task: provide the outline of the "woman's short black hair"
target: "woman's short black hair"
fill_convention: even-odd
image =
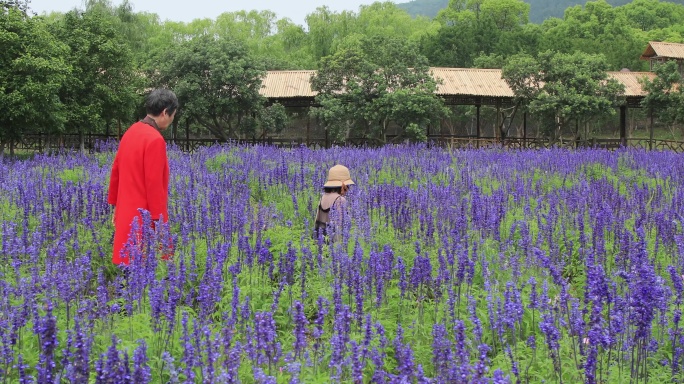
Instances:
[[[169,116],[174,113],[178,107],[178,100],[175,94],[171,90],[161,88],[153,90],[147,97],[145,105],[146,109],[146,113],[152,116],[159,116],[166,109]]]
[[[327,193],[341,193],[342,189],[341,185],[340,187],[324,187],[324,192]]]

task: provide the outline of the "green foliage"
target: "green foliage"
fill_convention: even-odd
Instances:
[[[231,138],[240,138],[242,134],[256,132],[266,99],[258,93],[265,73],[263,65],[249,53],[243,42],[226,37],[216,37],[212,35],[201,35],[180,43],[177,47],[167,52],[156,73],[150,74],[156,78],[155,83],[159,86],[167,86],[175,91],[183,110],[183,115],[192,121],[196,122],[220,140],[227,140]]]
[[[479,55],[487,55],[493,53],[502,32],[496,26],[492,17],[479,17],[477,13],[454,2],[451,6],[440,12],[436,19],[441,24],[441,28],[434,34],[424,37],[421,41],[421,50],[433,66],[460,67],[471,67],[475,58]]]
[[[453,180],[453,174],[470,175],[484,197],[502,191],[508,200],[498,232],[484,234],[469,223],[464,236],[475,238],[478,249],[470,255],[478,260],[472,283],[454,295],[456,318],[464,321],[467,330],[464,342],[467,357],[473,363],[480,357],[467,304],[470,295],[476,304],[475,311],[484,330],[481,341],[492,347],[484,356],[490,372],[498,368],[513,378],[511,356],[518,365],[521,382],[583,381],[585,357],[578,352],[582,339],[561,326],[557,373],[540,328],[540,310],[529,310],[529,276],[539,277],[537,289],[546,281],[550,285],[546,313],[555,313],[554,322],[565,322],[567,308],[557,308],[560,293],[545,268],[532,261],[518,261],[524,266],[516,287],[522,295],[520,304],[526,308],[522,320],[500,338],[493,334],[494,323],[501,314],[495,307],[490,318],[486,304],[504,300],[502,286],[513,279],[513,260],[527,254],[523,247],[521,223],[528,225],[529,235],[545,253],[554,247],[562,259],[562,276],[572,297],[580,300],[586,280],[577,226],[560,221],[583,219],[563,211],[558,222],[549,222],[551,209],[569,209],[560,197],[584,183],[608,180],[609,184],[620,185],[618,198],[630,199],[642,183],[649,192],[671,200],[677,188],[635,160],[643,154],[626,152],[618,155],[587,151],[596,160],[579,163],[575,173],[537,163],[531,167],[510,167],[511,173],[500,173],[501,168],[508,170],[505,160],[490,161],[504,152],[453,153],[415,149],[410,156],[445,156],[447,166],[420,173],[400,155],[379,156],[357,166],[367,177],[367,188],[434,187]],[[286,180],[303,172],[309,175],[316,163],[299,164],[298,157],[279,154],[260,161],[246,177],[252,198],[252,182],[263,196],[244,203],[250,207],[242,227],[254,247],[254,234],[270,241],[276,266],[291,247],[300,253],[305,245],[314,251],[304,224],[312,205],[305,203],[310,188],[289,190]],[[394,277],[386,288],[383,305],[375,306],[373,291],[366,294],[363,311],[384,327],[390,343],[385,361],[388,372],[396,372],[395,352],[391,342],[400,323],[404,327],[405,341],[411,345],[416,364],[422,364],[426,376],[433,376],[431,331],[433,324],[451,322],[447,300],[436,298],[435,292],[410,289],[402,299]],[[162,370],[161,353],[167,351],[181,368],[184,350],[180,318],[175,324],[162,323],[160,331],[153,331],[148,288],[143,288],[142,300],[133,304],[133,314],[110,310],[91,324],[95,336],[91,357],[106,353],[115,334],[119,348],[131,355],[141,338],[147,342],[153,381],[169,381],[167,365]],[[251,311],[269,311],[282,278],[277,270],[271,279],[264,265],[245,263],[237,278],[227,269],[220,271],[223,287],[206,332],[222,341],[223,313],[231,314],[232,278],[237,279],[241,304],[249,295]],[[293,300],[302,300],[308,320],[315,319],[317,296],[332,297],[331,272],[315,264],[311,270],[300,256],[294,266],[296,276],[306,275],[305,297],[300,284],[285,284],[274,317],[284,354],[292,350],[294,324],[290,312]],[[415,242],[424,239],[418,219],[408,224],[408,228],[396,228],[380,206],[367,207],[372,228],[371,239],[360,238],[363,258],[368,258],[371,250],[388,244],[410,269],[415,255]],[[187,269],[194,253],[198,267],[195,274],[189,273],[183,291],[184,295],[198,288],[207,270],[206,256],[215,254],[217,242],[237,244],[237,237],[216,239],[223,234],[195,233],[186,241],[178,242],[176,263],[182,258]],[[202,184],[202,177],[212,180],[228,178],[231,165],[254,155],[254,148],[233,146],[181,158],[171,151],[172,160],[183,160],[211,170],[210,175],[198,169],[195,187]],[[65,258],[71,263],[84,251],[96,252],[110,241],[112,231],[107,218],[97,214],[94,232],[75,217],[66,217],[59,227],[76,233],[80,251],[69,249]],[[68,166],[57,160],[36,168],[28,176],[37,176],[43,183],[81,182],[84,166]],[[21,354],[33,375],[42,348],[30,322],[21,327],[12,351]],[[76,304],[93,298],[98,287],[90,284],[68,310],[64,303],[56,308],[59,346],[67,346],[68,313],[93,309]],[[603,383],[629,382],[629,368],[618,364],[630,361],[628,354],[609,357],[601,371]],[[318,366],[302,365],[301,382],[330,382],[329,348],[324,348],[322,362],[311,356]],[[649,382],[669,381],[670,368],[660,363],[671,358],[667,347],[662,347],[648,359]],[[657,260],[670,260],[673,250],[659,239],[655,227],[647,233],[648,253]],[[199,301],[193,299],[179,307],[179,316],[187,312],[190,333],[199,319]],[[106,257],[92,257],[93,271],[105,270],[109,279],[106,286],[113,290],[116,285],[110,281],[117,273]],[[12,205],[4,194],[0,198],[0,218],[19,220],[23,208]],[[605,229],[606,263],[614,263],[620,254],[613,231]],[[287,176],[266,187],[259,185],[260,178],[281,166]],[[435,239],[435,243],[425,242],[423,251],[434,263],[443,239]],[[539,195],[520,195],[510,188],[519,183],[538,187]],[[238,377],[252,383],[253,367],[243,359]],[[324,323],[323,346],[329,345],[334,322],[329,316]],[[231,330],[233,342],[246,343],[246,332],[238,326]],[[363,329],[354,322],[349,337],[359,343],[363,340]],[[278,367],[272,371],[278,382],[288,382],[292,375]],[[162,263],[157,269],[157,280],[164,283],[170,264]],[[195,198],[203,199],[211,185],[187,191]],[[41,273],[59,273],[44,270],[49,255],[44,248],[39,256]],[[670,319],[665,324],[654,321],[654,335],[666,333]],[[585,237],[592,238],[592,217],[585,216]],[[255,227],[259,213],[270,212],[264,227]],[[228,251],[231,262],[243,256],[234,244]],[[18,277],[30,279],[32,264],[26,264]],[[447,204],[425,214],[432,217],[450,208]],[[98,158],[92,158],[95,170],[109,168]],[[63,365],[64,348],[56,351],[58,369]],[[473,165],[473,159],[485,154],[487,165]],[[127,302],[119,297],[103,304],[120,306]],[[0,266],[4,274],[15,273],[11,263]],[[17,367],[11,367],[8,381],[17,381]],[[375,371],[372,363],[367,363],[364,374],[367,378]],[[30,231],[41,223],[31,212]],[[87,182],[103,183],[99,171]],[[536,349],[527,344],[528,336],[536,337]],[[350,381],[350,372],[344,371],[341,382]],[[330,262],[327,246],[320,257]],[[624,229],[633,230],[634,223],[628,219]],[[345,291],[343,304],[353,305]],[[77,201],[71,196],[65,196],[67,205]],[[199,215],[202,202],[191,208]],[[178,195],[171,204],[183,206]],[[542,237],[541,226],[551,226]],[[293,203],[293,196],[300,203],[298,210]],[[485,278],[491,294],[484,291]],[[369,348],[378,347],[375,337]],[[621,353],[619,346],[612,346],[614,352]],[[44,314],[44,307],[38,306],[39,315]],[[187,179],[178,183],[190,187]],[[359,222],[354,231],[366,225]],[[482,271],[485,260],[489,268]]]
[[[669,61],[655,66],[654,71],[656,76],[652,81],[647,78],[643,78],[643,87],[648,93],[642,101],[642,106],[650,111],[661,121],[666,124],[671,124],[684,122],[684,80],[680,72],[676,61]]]
[[[427,18],[413,18],[391,2],[385,2],[378,2],[365,6],[361,6],[358,13],[347,11],[333,12],[327,7],[320,7],[306,17],[306,23],[308,28],[309,46],[314,59],[318,62],[322,59],[348,47],[345,41],[354,35],[366,36],[370,38],[377,37],[414,41],[418,40],[424,35],[435,32],[438,25]]]
[[[553,138],[569,121],[585,122],[602,115],[615,114],[614,108],[619,101],[619,97],[624,91],[624,87],[613,79],[609,79],[606,71],[607,63],[602,56],[590,55],[581,53],[567,54],[546,51],[536,59],[523,55],[516,56],[504,67],[502,75],[514,92],[518,101],[541,119],[546,128],[546,134]]]
[[[57,176],[60,179],[65,183],[69,182],[75,184],[86,180],[87,176],[82,166],[62,170]]]
[[[332,12],[328,7],[324,6],[318,8],[312,13],[306,16],[306,23],[309,31],[310,49],[315,60],[318,61],[322,58],[333,54],[335,45],[340,39],[354,32],[354,27],[353,22],[356,15],[352,12],[344,11],[340,13]]]
[[[129,120],[139,99],[136,93],[136,85],[140,86],[134,70],[130,48],[118,26],[119,21],[109,8],[97,2],[92,2],[84,13],[73,9],[51,25],[54,35],[69,47],[66,60],[70,68],[70,75],[62,85],[59,95],[66,108],[66,127],[68,133],[77,133],[82,136],[87,132],[97,131],[93,127],[101,127],[106,119],[120,118]]]
[[[540,42],[540,51],[551,50],[567,53],[572,53],[579,51],[590,54],[601,54],[605,56],[610,69],[617,70],[624,68],[640,69],[643,64],[638,58],[645,47],[645,42],[629,25],[627,16],[618,8],[614,8],[604,0],[586,2],[584,7],[578,5],[567,9],[562,23],[548,29]]]
[[[398,139],[409,138],[416,140],[424,140],[427,125],[448,113],[441,100],[434,95],[437,84],[430,74],[426,59],[416,52],[413,45],[400,40],[380,37],[367,38],[363,37],[358,44],[321,60],[321,68],[311,82],[312,89],[319,93],[315,98],[321,107],[313,109],[312,114],[321,120],[335,140],[343,141],[350,137],[371,139],[381,143],[387,142],[386,134],[390,124],[396,124],[401,130]]]
[[[500,68],[522,53],[536,58],[540,52],[551,51],[572,55],[579,53],[605,56],[605,70],[647,70],[647,62],[638,59],[648,41],[684,42],[684,1],[638,0],[557,1],[527,0],[420,0],[402,4],[377,2],[359,7],[358,11],[335,12],[324,6],[307,15],[304,27],[268,11],[237,11],[188,22],[162,21],[155,13],[135,12],[129,0],[114,6],[109,0],[88,0],[81,8],[65,14],[53,13],[47,18],[32,16],[27,1],[1,1],[3,19],[0,91],[0,150],[20,140],[25,133],[104,133],[117,119],[125,125],[141,117],[142,96],[147,89],[161,85],[175,87],[184,95],[177,119],[202,135],[207,131],[219,139],[267,137],[288,124],[278,106],[269,110],[255,93],[258,71],[285,69],[330,69],[330,57],[366,50],[364,43],[375,39],[381,57],[389,52],[383,42],[396,41],[418,50],[426,59],[420,66]],[[335,100],[318,100],[322,109],[315,112],[337,142],[351,136],[368,137],[381,143],[385,124],[399,125],[404,138],[422,141],[427,123],[420,117],[440,109],[430,98],[396,93],[397,100],[381,103],[364,115],[342,120],[334,118],[347,113],[346,105]],[[225,95],[219,84],[244,84],[239,101]],[[428,4],[434,9],[425,17],[413,17],[405,9]],[[668,124],[679,120],[663,117],[658,120]],[[542,128],[551,133],[555,128],[551,123]],[[220,44],[199,43],[204,39],[215,40]],[[210,79],[198,73],[210,69]],[[391,120],[379,121],[393,113]]]
[[[630,14],[630,21],[642,25],[650,25],[655,24],[664,19],[681,20],[681,17],[677,19],[678,11],[682,8],[676,6],[684,4],[684,0],[670,0],[666,1],[652,0],[608,0],[608,3],[614,6],[622,6],[634,9]],[[524,0],[530,6],[529,20],[534,23],[542,23],[544,20],[555,17],[559,18],[563,16],[565,10],[570,7],[587,3],[587,0],[559,0],[555,1],[539,0]],[[412,16],[420,16],[435,17],[438,13],[449,5],[450,0],[414,0],[397,4],[398,7],[405,10]],[[641,8],[642,5],[650,6],[656,2],[662,11],[653,11]],[[647,11],[646,14],[640,13],[640,11]]]
[[[257,125],[257,131],[253,132],[253,136],[257,135],[262,138],[270,134],[279,133],[288,125],[289,117],[284,106],[278,103],[276,103],[264,108],[258,118]]]
[[[225,153],[221,153],[209,159],[207,159],[205,163],[206,167],[210,172],[219,173],[227,166],[228,158],[229,160],[229,155]]]
[[[450,0],[413,0],[411,1],[397,4],[398,7],[405,10],[408,14],[414,17],[419,16],[424,16],[432,18],[436,16],[440,10],[444,9],[448,4]]]
[[[19,9],[12,7],[0,10],[0,73],[0,147],[0,155],[2,154],[5,144],[17,142],[27,130],[38,130],[48,132],[61,129],[65,120],[64,105],[57,96],[61,86],[68,77],[69,68],[65,62],[66,46],[49,32],[44,19],[29,17]]]
[[[530,10],[530,5],[521,0],[484,0],[478,3],[478,10],[481,14],[491,18],[496,26],[501,31],[511,31],[523,25],[528,23],[528,18]]]

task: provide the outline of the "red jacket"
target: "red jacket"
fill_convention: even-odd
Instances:
[[[127,256],[121,252],[128,239],[133,218],[138,217],[138,222],[142,225],[142,219],[137,209],[142,208],[150,211],[152,220],[157,220],[162,216],[165,223],[168,219],[168,197],[169,169],[165,142],[160,132],[152,126],[142,122],[137,122],[130,127],[122,137],[113,165],[110,180],[108,199],[109,204],[115,205],[115,231],[112,262],[116,264],[130,264]]]

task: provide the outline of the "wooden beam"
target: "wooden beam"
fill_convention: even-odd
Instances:
[[[654,134],[654,115],[652,107],[649,112],[650,112],[650,116],[649,133],[649,150],[653,150]]]
[[[496,105],[496,122],[495,135],[496,139],[501,139],[499,140],[503,141],[503,137],[501,127],[501,118],[500,105]]]
[[[479,104],[474,107],[477,109],[477,117],[475,121],[476,121],[477,125],[477,130],[478,146],[479,144],[479,140],[482,136],[482,130],[480,126],[480,104]]]
[[[626,113],[627,107],[628,106],[624,105],[620,107],[620,137],[621,143],[624,147],[625,146],[627,145],[626,124]]]
[[[526,148],[527,146],[527,111],[523,112],[523,143]]]

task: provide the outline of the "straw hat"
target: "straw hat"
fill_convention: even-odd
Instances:
[[[349,170],[347,167],[338,164],[331,168],[328,173],[328,177],[324,187],[340,187],[344,184],[345,185],[351,185],[355,184],[351,179]]]

